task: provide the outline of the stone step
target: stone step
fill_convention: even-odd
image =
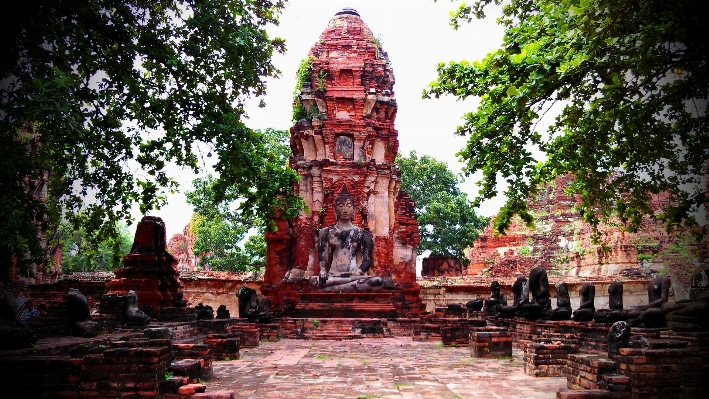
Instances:
[[[189,398],[194,399],[235,399],[235,394],[231,391],[221,390],[219,391],[205,392],[190,394],[167,394],[163,395],[163,399],[185,399]]]
[[[176,394],[179,388],[183,386],[188,384],[189,382],[188,378],[183,376],[174,376],[167,379],[160,381],[160,392],[166,394]]]
[[[217,391],[201,393],[198,393],[192,396],[192,398],[209,399],[235,399],[235,393],[230,391],[223,390]]]
[[[290,316],[296,318],[315,318],[319,317],[336,318],[393,318],[397,317],[397,312],[392,303],[314,303],[301,303],[297,305]]]
[[[597,389],[587,389],[585,390],[562,390],[557,392],[556,398],[559,399],[630,399],[632,396],[630,392],[612,392],[607,390]]]
[[[191,395],[197,393],[202,393],[206,391],[206,385],[202,384],[187,384],[182,386],[178,389],[178,393],[180,394],[187,395]]]
[[[174,375],[187,377],[188,378],[196,378],[200,376],[201,370],[205,362],[201,359],[182,359],[178,360],[174,360],[167,369],[175,374]]]

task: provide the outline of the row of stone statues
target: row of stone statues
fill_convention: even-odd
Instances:
[[[18,319],[18,301],[9,291],[0,291],[0,350],[27,348],[35,344],[38,338],[37,333],[26,324]],[[101,328],[100,324],[92,319],[88,302],[85,296],[78,289],[70,288],[64,301],[65,311],[60,322],[71,335],[80,337],[89,338],[97,336]],[[255,290],[242,286],[237,293],[239,300],[239,317],[246,318],[251,322],[270,322],[270,301],[266,298],[257,294]],[[120,324],[130,326],[147,326],[153,319],[138,307],[138,297],[135,291],[131,290],[124,297],[122,301],[123,305]],[[211,306],[200,303],[194,309],[196,319],[201,320],[214,319],[214,312]],[[224,304],[217,309],[216,319],[227,319],[231,317],[229,311]],[[176,306],[186,306],[186,302],[182,298],[181,291],[176,300]]]
[[[690,300],[668,303],[670,280],[667,275],[658,275],[648,283],[648,304],[629,308],[623,308],[623,283],[614,281],[608,288],[609,304],[608,309],[596,309],[594,304],[595,294],[595,286],[587,282],[582,284],[579,290],[580,303],[578,308],[572,311],[567,285],[562,282],[556,285],[557,299],[557,307],[552,310],[547,273],[542,267],[535,267],[530,271],[529,279],[523,276],[518,277],[512,287],[514,299],[512,305],[507,305],[500,292],[500,284],[495,280],[490,285],[491,295],[487,300],[476,299],[467,303],[466,307],[473,311],[484,309],[487,314],[502,317],[522,317],[528,319],[590,321],[613,324],[618,321],[626,321],[634,327],[664,327],[668,322],[672,329],[690,331],[709,331],[709,292],[706,284],[702,285],[704,289],[690,291]],[[701,270],[692,277],[693,289],[700,286],[702,281],[707,280],[706,270]]]

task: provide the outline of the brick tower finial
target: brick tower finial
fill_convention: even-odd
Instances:
[[[353,8],[349,7],[345,7],[343,8],[334,15],[351,15],[360,16],[358,12]]]

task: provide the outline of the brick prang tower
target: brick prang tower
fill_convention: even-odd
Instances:
[[[316,241],[319,229],[336,224],[333,208],[336,196],[345,188],[356,198],[354,224],[369,231],[374,238],[373,261],[368,274],[391,278],[399,289],[414,290],[417,299],[420,288],[416,282],[416,255],[420,239],[411,198],[399,190],[400,172],[394,164],[398,149],[398,131],[393,127],[398,108],[393,89],[395,80],[393,70],[379,40],[353,9],[345,8],[334,16],[308,55],[309,74],[294,102],[294,106],[301,104],[305,111],[291,129],[290,145],[293,153],[289,165],[301,175],[298,189],[308,208],[292,221],[276,220],[279,231],[267,234],[268,251],[266,272],[263,289],[265,294],[283,285],[297,285],[301,290],[301,280],[319,273]],[[282,279],[292,268],[294,272],[288,282]]]

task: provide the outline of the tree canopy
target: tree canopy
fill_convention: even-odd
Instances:
[[[263,140],[244,124],[244,100],[265,94],[265,78],[280,75],[271,62],[272,53],[285,51],[284,39],[267,37],[266,24],[275,24],[285,2],[265,0],[196,1],[186,0],[163,2],[88,0],[33,0],[13,3],[3,24],[0,85],[0,185],[3,191],[0,206],[0,270],[7,271],[15,260],[21,268],[42,255],[43,249],[37,233],[47,231],[64,219],[85,233],[87,242],[99,243],[99,237],[117,236],[116,221],[130,219],[131,206],[138,202],[143,213],[164,203],[165,193],[177,187],[165,170],[170,163],[197,171],[200,156],[217,156],[214,199],[222,200],[228,188],[240,194],[240,209],[244,215],[268,215],[278,208],[285,216],[294,216],[302,202],[292,190],[298,175],[273,162],[276,158]],[[31,183],[46,178],[46,201],[36,196]]]
[[[240,205],[244,200],[242,194],[234,188],[227,188],[221,200],[216,199],[218,191],[215,187],[217,180],[210,175],[193,180],[193,190],[186,192],[187,201],[195,210],[190,222],[190,228],[195,237],[193,252],[200,258],[200,266],[207,267],[211,270],[234,271],[242,271],[259,269],[265,265],[266,247],[264,236],[264,230],[268,222],[265,217],[244,212]],[[268,149],[272,156],[271,163],[286,169],[291,151],[288,143],[289,131],[268,128],[263,131],[255,131],[255,139]]]
[[[423,93],[426,97],[450,94],[462,98],[478,95],[480,103],[476,110],[466,114],[457,134],[470,136],[467,145],[458,154],[466,164],[466,173],[482,172],[481,190],[477,201],[497,196],[500,178],[507,182],[506,202],[495,222],[496,229],[503,233],[516,213],[527,223],[533,221],[526,204],[541,184],[566,173],[573,173],[576,177],[568,192],[580,195],[579,213],[593,226],[617,218],[628,231],[637,231],[645,216],[661,220],[670,228],[680,223],[693,223],[692,214],[705,199],[701,176],[709,155],[709,126],[705,110],[709,96],[708,37],[709,3],[700,1],[624,0],[505,0],[500,22],[506,29],[501,48],[472,63],[465,61],[438,64],[438,79]],[[484,9],[492,0],[482,0],[471,5],[461,4],[450,23],[457,28],[461,22],[485,17]],[[553,106],[561,111],[546,131],[540,131],[537,124]],[[651,194],[669,193],[670,201],[657,212],[650,204]],[[540,151],[544,158],[538,162],[533,151]]]
[[[405,191],[414,200],[415,210],[421,241],[419,248],[419,253],[430,250],[433,255],[439,255],[454,258],[462,265],[466,265],[470,262],[465,255],[464,250],[473,245],[480,232],[488,222],[488,218],[477,216],[466,194],[457,186],[460,182],[459,177],[449,170],[447,164],[425,155],[419,158],[414,150],[408,156],[397,155],[395,163],[401,170],[401,190]]]
[[[120,266],[120,262],[114,258],[113,254],[117,252],[122,254],[126,254],[130,251],[132,244],[132,238],[125,224],[120,222],[116,228],[118,232],[118,237],[106,237],[100,240],[98,245],[87,243],[85,239],[86,234],[83,230],[74,231],[68,226],[61,226],[59,242],[62,250],[61,261],[62,274],[69,274],[73,272],[108,271],[112,271]]]

